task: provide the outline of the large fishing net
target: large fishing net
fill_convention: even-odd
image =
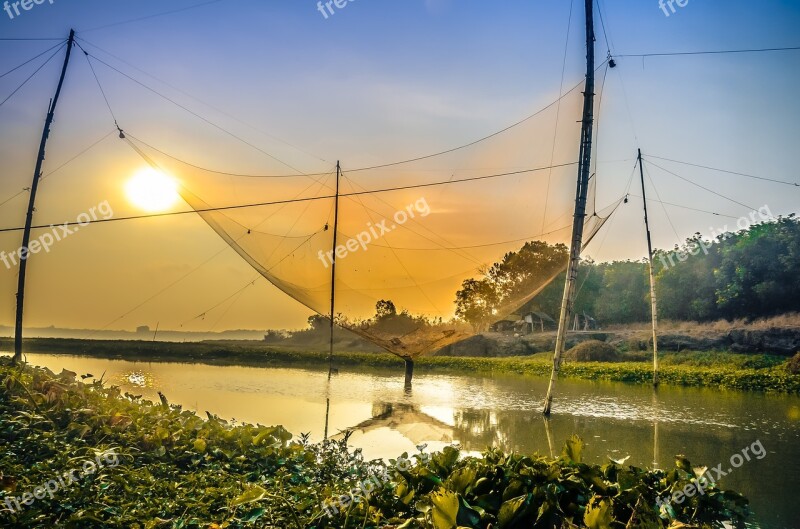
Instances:
[[[242,175],[199,167],[173,157],[132,136],[128,141],[149,164],[175,177],[181,184],[183,198],[243,259],[279,289],[323,317],[331,314],[331,294],[335,294],[335,323],[403,358],[414,358],[468,338],[519,310],[567,267],[577,175],[582,95],[577,86],[556,102],[504,130],[460,148],[408,161],[367,168],[349,167],[343,160],[340,173],[333,166],[328,173],[301,175]],[[596,211],[592,178],[583,242],[590,242],[615,206]]]

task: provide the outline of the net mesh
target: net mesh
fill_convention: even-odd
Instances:
[[[127,141],[152,166],[175,177],[181,184],[181,196],[244,260],[279,289],[320,315],[329,316],[332,289],[335,285],[335,323],[399,356],[411,359],[468,338],[516,312],[559,275],[567,266],[574,203],[580,131],[581,93],[575,88],[555,103],[505,130],[459,149],[414,160],[372,168],[350,168],[342,164],[337,186],[337,171],[307,175],[238,175],[201,168],[175,158],[134,138]],[[594,184],[590,188],[584,240],[588,244],[612,211],[594,211]],[[332,284],[332,266],[335,258],[335,280]]]

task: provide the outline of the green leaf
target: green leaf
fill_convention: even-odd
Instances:
[[[458,497],[460,506],[459,507],[457,515],[457,520],[458,526],[476,527],[481,518],[481,513],[477,510],[471,507],[463,497],[459,495]]]
[[[459,502],[458,497],[455,493],[443,490],[431,494],[431,499],[433,506],[431,513],[433,524],[436,529],[454,529],[457,524],[457,516],[459,508]]]
[[[230,507],[234,507],[258,501],[262,499],[266,496],[267,492],[265,489],[257,485],[253,485],[246,490],[243,494],[233,500]]]
[[[266,513],[266,508],[255,508],[248,512],[242,520],[242,521],[250,523],[257,521],[260,518]]]
[[[194,450],[200,453],[204,453],[206,450],[207,444],[205,440],[203,439],[197,438],[193,443]]]
[[[581,438],[577,435],[573,435],[569,438],[568,438],[562,451],[562,457],[573,463],[580,463],[582,460],[582,452],[585,444]]]
[[[445,483],[446,487],[451,490],[460,494],[464,494],[469,486],[476,482],[477,470],[473,467],[465,467],[454,471],[448,478]]]
[[[690,461],[686,457],[682,455],[677,455],[675,461],[676,467],[692,475],[693,471]]]
[[[512,520],[517,512],[518,512],[525,502],[527,496],[523,495],[509,500],[503,503],[501,506],[497,516],[498,520],[498,524],[501,529],[507,526]]]
[[[611,524],[613,520],[611,505],[611,500],[607,499],[600,499],[595,495],[590,501],[584,516],[584,524],[590,529],[611,529]]]

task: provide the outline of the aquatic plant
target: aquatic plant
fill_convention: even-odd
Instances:
[[[231,423],[212,415],[202,418],[168,402],[152,403],[95,380],[83,384],[68,370],[56,375],[44,368],[12,367],[4,359],[0,363],[0,497],[0,526],[26,528],[240,528],[263,527],[303,529],[347,528],[508,529],[535,527],[666,527],[672,522],[707,527],[727,519],[739,525],[748,514],[746,499],[736,493],[709,487],[705,494],[675,506],[671,513],[659,508],[655,500],[682,489],[694,478],[692,468],[682,457],[673,471],[649,471],[624,465],[624,461],[610,461],[604,465],[592,465],[581,462],[583,443],[577,436],[568,440],[560,459],[487,451],[480,457],[466,456],[453,446],[428,456],[402,454],[403,466],[396,461],[365,461],[360,450],[349,451],[346,438],[310,444],[307,434],[294,441],[284,428]],[[119,456],[118,464],[84,475],[52,495],[32,493],[42,484],[75,468],[81,461],[110,450]],[[350,497],[344,509],[326,509],[332,498]],[[18,509],[12,498],[25,498],[28,491],[32,501]],[[379,475],[367,493],[360,484]]]

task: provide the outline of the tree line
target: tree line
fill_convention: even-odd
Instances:
[[[800,219],[790,215],[733,233],[724,233],[713,239],[703,238],[699,232],[671,250],[654,251],[654,267],[659,317],[678,321],[706,321],[726,319],[766,317],[800,310]],[[492,322],[505,316],[506,306],[521,290],[552,279],[553,272],[563,269],[568,257],[568,249],[563,244],[551,245],[537,241],[526,244],[520,251],[507,253],[502,260],[483,272],[481,278],[465,280],[456,295],[456,316],[482,331]],[[585,260],[579,270],[575,312],[592,316],[604,325],[644,322],[650,319],[648,266],[646,260],[599,263]],[[554,317],[559,313],[565,275],[563,271],[537,295],[514,312],[518,314],[532,311],[543,312]]]

